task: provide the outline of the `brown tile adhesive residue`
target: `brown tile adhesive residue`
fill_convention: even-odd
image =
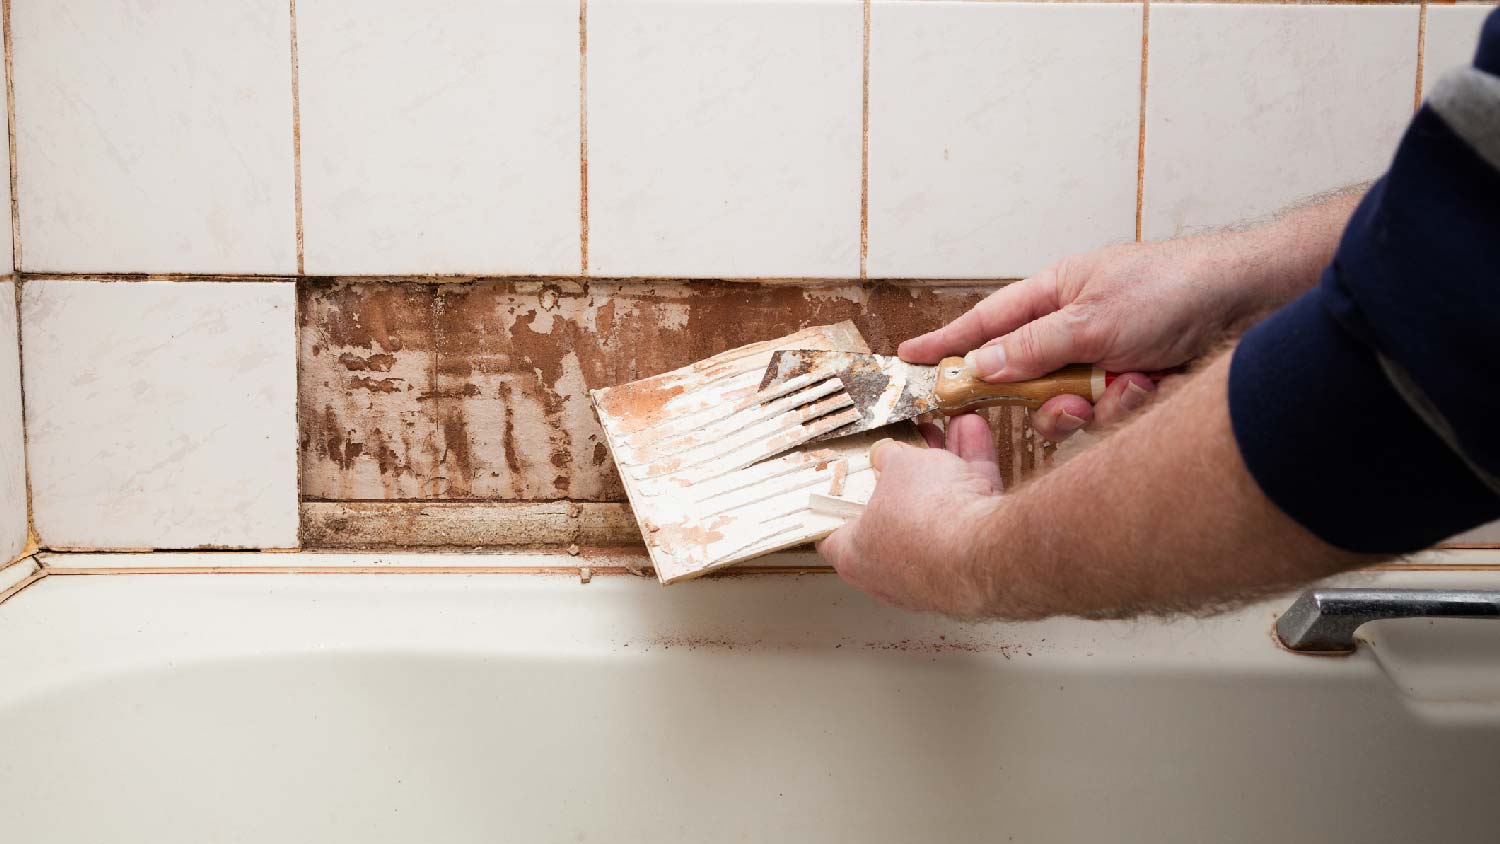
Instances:
[[[312,279],[299,282],[299,386],[303,495],[311,500],[541,500],[620,501],[626,497],[587,395],[588,388],[629,382],[691,364],[725,350],[808,326],[852,320],[875,352],[892,352],[897,342],[956,318],[991,290],[985,286],[934,287],[879,284],[769,285],[717,282],[508,281],[376,281]],[[647,405],[673,399],[672,386],[621,400],[635,404],[608,407],[622,416],[651,420]],[[1008,424],[1001,429],[1002,449],[1008,453],[1012,430]]]

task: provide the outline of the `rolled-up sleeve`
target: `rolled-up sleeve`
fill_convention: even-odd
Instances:
[[[1439,81],[1406,132],[1389,171],[1374,184],[1353,216],[1318,286],[1246,333],[1234,354],[1228,387],[1232,425],[1245,464],[1265,494],[1285,513],[1331,545],[1360,552],[1401,553],[1425,547],[1471,527],[1500,518],[1500,11],[1486,20],[1475,64]]]

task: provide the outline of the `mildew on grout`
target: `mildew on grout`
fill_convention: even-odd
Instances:
[[[300,276],[305,273],[301,152],[298,50],[296,0],[289,0],[292,117],[294,196],[296,271]]]
[[[291,283],[297,281],[297,276],[283,275],[205,274],[191,273],[121,273],[99,272],[67,273],[31,272],[17,274],[18,281],[105,282],[133,282],[156,281],[191,282],[250,283]]]
[[[0,14],[3,18],[3,39],[9,161],[11,232],[13,252],[12,269],[18,272],[22,266],[18,192],[17,144],[14,86],[13,38],[12,34],[10,0],[0,0]]]
[[[1419,111],[1422,103],[1424,79],[1423,80],[1425,45],[1425,40],[1428,4],[1428,0],[1422,0],[1419,12],[1418,25],[1413,113]]]
[[[869,159],[871,43],[872,0],[863,0],[862,56],[862,116],[861,139],[861,181],[859,247],[859,276],[861,280],[868,279],[869,204]]]
[[[734,285],[801,288],[840,287],[850,285],[943,288],[1005,285],[1019,281],[1017,277],[923,279],[904,277],[879,277],[862,280],[854,277],[813,277],[801,278],[779,277],[699,278],[648,276],[587,276],[432,274],[303,276],[191,273],[30,272],[16,274],[17,280],[37,281],[110,282],[169,281],[239,283],[312,281],[364,283],[457,284],[481,282],[508,282],[525,285],[561,284],[578,286],[593,283],[648,286],[666,284]]]
[[[580,277],[589,277],[589,239],[588,162],[587,79],[587,0],[579,0],[579,167],[580,171],[579,206],[580,234]]]
[[[1150,0],[1144,0],[1142,7],[1142,23],[1138,139],[1137,190],[1135,214],[1135,242],[1142,242],[1143,228],[1144,183],[1147,108],[1147,95],[1149,56],[1149,28]]]
[[[28,441],[29,437],[29,427],[26,423],[26,408],[24,375],[25,367],[22,328],[23,278],[18,274],[13,277],[13,291],[17,324],[16,329],[19,400],[22,422],[22,439],[21,443],[23,468],[23,481],[26,512],[27,540],[22,552],[22,557],[29,556],[39,550],[41,546],[40,537],[35,526],[32,484],[30,474]]]

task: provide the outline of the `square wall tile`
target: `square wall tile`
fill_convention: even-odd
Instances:
[[[27,427],[35,527],[43,543],[54,548],[292,547],[297,544],[296,350],[293,282],[114,282],[69,280],[25,282],[21,299]]]
[[[873,5],[871,34],[869,224],[869,275],[881,277],[1019,277],[1035,272],[1067,254],[1134,237],[1138,149],[1142,8],[1140,4],[1027,4],[955,2],[877,2]]]
[[[863,12],[859,0],[597,0],[588,7],[589,270],[600,275],[710,277],[854,277],[858,275],[861,169]]]
[[[1429,5],[1425,27],[1423,57],[1423,87],[1425,96],[1443,75],[1454,69],[1472,66],[1483,20],[1496,9],[1493,4],[1485,5],[1459,5],[1451,6]]]
[[[7,278],[0,282],[0,565],[4,565],[19,556],[26,549],[28,538],[28,522],[25,471],[25,447],[23,430],[16,300],[16,285],[13,279]]]
[[[292,273],[296,270],[289,3],[285,0],[246,0],[229,4],[182,0],[146,2],[94,2],[90,0],[50,0],[12,5],[18,184],[23,268],[29,271],[114,272]]]
[[[297,6],[305,264],[308,274],[452,273],[526,275],[580,273],[580,57],[578,0],[511,0],[489,3],[461,0],[414,4],[405,0],[301,0]]]
[[[1418,6],[1165,4],[1153,6],[1150,19],[1144,185],[1143,234],[1149,240],[1168,238],[1270,215],[1302,198],[1378,177],[1389,164],[1400,136],[1413,114]]]

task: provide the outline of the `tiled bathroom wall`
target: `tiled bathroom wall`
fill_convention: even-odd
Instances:
[[[23,549],[30,520],[43,546],[62,549],[233,548],[631,542],[637,535],[585,393],[808,325],[853,319],[876,352],[953,318],[999,284],[1034,273],[1064,255],[1114,242],[1162,238],[1262,217],[1309,195],[1373,177],[1383,168],[1423,86],[1466,59],[1487,5],[1019,3],[972,0],[376,0],[248,0],[234,4],[13,0],[8,7],[17,245],[0,305],[0,558]],[[1006,476],[1014,481],[1049,459],[1018,413],[995,413]],[[14,359],[17,315],[24,367],[26,459]]]

